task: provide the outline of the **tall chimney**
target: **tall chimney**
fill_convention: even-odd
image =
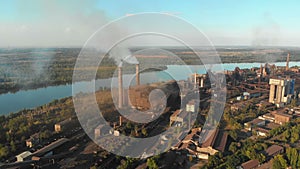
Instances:
[[[136,64],[136,85],[140,85],[140,79],[139,68],[139,64]]]
[[[197,83],[197,73],[195,73],[194,76],[194,86],[196,89],[198,84]]]
[[[200,82],[200,87],[203,88],[204,86],[204,79],[205,78],[201,77]]]
[[[118,104],[119,108],[122,108],[123,104],[123,88],[122,73],[122,67],[118,67],[118,94],[119,92]]]
[[[290,57],[290,53],[288,53],[286,61],[286,71],[290,70],[289,69],[289,65]]]
[[[119,126],[122,126],[122,122],[123,122],[122,116],[119,116]]]

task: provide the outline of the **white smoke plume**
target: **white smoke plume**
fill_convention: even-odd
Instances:
[[[263,23],[257,26],[253,29],[253,36],[252,45],[255,46],[271,46],[278,45],[278,44],[282,38],[281,35],[281,27],[279,23],[278,24],[269,13],[265,13],[263,19]]]
[[[115,46],[114,49],[113,47],[109,53],[110,58],[114,59],[117,66],[122,67],[122,64],[125,62],[129,64],[137,64],[139,63],[137,59],[132,55],[130,49],[129,51],[128,47],[122,46]]]

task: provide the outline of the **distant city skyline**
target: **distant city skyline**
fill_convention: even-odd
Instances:
[[[300,12],[298,9],[300,2],[295,0],[285,1],[274,0],[264,1],[253,0],[251,1],[240,1],[236,0],[222,1],[215,0],[209,1],[202,0],[180,1],[148,1],[132,0],[122,1],[112,0],[108,1],[100,0],[78,0],[70,1],[48,0],[44,1],[36,0],[30,0],[26,1],[18,0],[4,0],[0,2],[0,47],[37,46],[41,47],[62,46],[66,47],[77,46],[82,46],[91,35],[103,25],[121,17],[128,16],[138,13],[149,12],[158,12],[177,16],[192,24],[208,36],[214,45],[219,46],[300,46],[300,24],[298,21],[300,17]],[[193,37],[188,32],[186,37]]]

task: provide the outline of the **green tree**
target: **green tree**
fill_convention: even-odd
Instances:
[[[298,155],[297,166],[297,168],[300,168],[300,155]]]
[[[287,162],[282,155],[278,155],[274,157],[273,162],[273,166],[271,166],[275,169],[283,169],[287,168],[288,165]]]
[[[259,154],[258,154],[257,158],[261,164],[262,163],[265,162],[266,158],[267,157],[263,154],[261,153]]]
[[[296,148],[289,148],[291,147],[287,148],[286,153],[287,158],[289,163],[293,168],[297,168],[298,160],[299,156],[298,151]]]
[[[227,158],[226,159],[226,168],[235,169],[237,165],[238,166],[241,162],[241,159],[240,159],[238,154],[233,154],[235,155],[230,156]]]
[[[126,128],[129,129],[131,129],[132,128],[132,124],[129,120],[126,124]]]
[[[272,162],[272,168],[275,169],[282,169],[282,168],[281,164],[279,160],[274,158]]]
[[[255,150],[255,148],[254,150],[251,146],[250,149],[249,147],[247,151],[246,149],[246,156],[249,158],[253,160],[256,159],[257,155],[257,154]]]
[[[235,153],[238,149],[238,143],[234,142],[232,142],[229,147],[229,151],[232,151],[230,152]]]
[[[142,130],[142,134],[145,136],[149,135],[148,134],[146,129],[144,127]]]
[[[16,151],[16,147],[14,141],[13,140],[10,142],[11,152],[15,152]]]
[[[299,140],[299,132],[298,129],[297,131],[295,127],[292,131],[291,136],[291,140],[290,138],[292,144],[293,143],[294,143]]]
[[[123,169],[132,168],[133,162],[134,164],[134,159],[130,158],[125,159],[127,160],[121,160],[121,164],[116,168],[119,169]]]
[[[296,167],[297,165],[298,155],[298,151],[294,148],[293,147],[292,158],[290,162],[290,164],[291,164],[293,168],[298,168]]]
[[[292,99],[291,104],[290,102],[290,107],[294,108],[295,107],[297,106],[297,100],[296,99]]]
[[[39,136],[41,140],[42,139],[45,139],[50,138],[52,134],[51,131],[47,130],[46,130],[42,132],[41,132]]]
[[[8,147],[4,146],[1,144],[0,145],[0,158],[4,158],[7,157],[7,156],[9,153]]]
[[[238,137],[238,131],[236,130],[230,130],[229,133],[230,137],[234,139],[236,141]]]
[[[153,158],[148,158],[147,161],[147,165],[149,169],[158,169],[159,168],[156,162]]]
[[[221,164],[222,162],[222,154],[220,153],[216,153],[215,155],[209,156],[207,166],[208,164],[208,168],[214,168]]]

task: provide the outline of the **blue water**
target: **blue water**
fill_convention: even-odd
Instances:
[[[45,88],[41,88],[32,90],[25,90],[13,93],[4,94],[0,95],[0,115],[7,114],[11,112],[15,112],[27,108],[33,108],[50,102],[53,100],[62,98],[67,97],[72,95],[72,84],[67,85],[51,86]],[[142,84],[153,83],[153,82],[164,81],[172,79],[179,80],[185,80],[190,74],[195,72],[200,73],[206,73],[204,66],[192,66],[174,65],[170,65],[167,70],[163,71],[142,73],[140,79]],[[95,84],[97,90],[106,87],[116,86],[116,78],[111,78],[109,79],[103,79],[95,81],[89,82],[79,82],[74,84],[76,88],[83,92],[90,92],[94,90],[91,88],[91,84]],[[260,67],[260,63],[239,63],[235,64],[230,63],[222,65],[224,70],[234,70],[236,66],[243,69],[245,68]],[[128,86],[131,84],[135,83],[134,75],[123,75],[124,86]],[[294,66],[296,65],[300,66],[300,62],[290,62],[290,66]],[[286,62],[279,62],[275,64],[278,66],[285,66]],[[211,68],[211,66],[207,66]]]

